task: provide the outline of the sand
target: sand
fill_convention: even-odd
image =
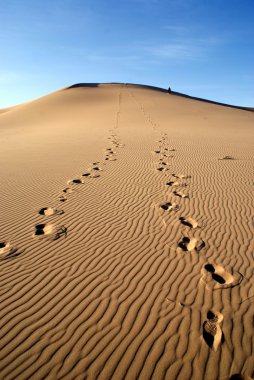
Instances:
[[[118,84],[67,88],[26,104],[2,110],[0,117],[0,160],[1,174],[0,223],[0,379],[140,379],[145,380],[228,379],[236,373],[247,379],[254,376],[254,345],[253,332],[254,302],[253,228],[252,209],[254,112],[208,103],[140,86]]]

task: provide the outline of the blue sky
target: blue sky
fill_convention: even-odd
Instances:
[[[0,108],[24,102],[47,94],[60,88],[80,82],[127,82],[147,84],[166,88],[170,86],[173,90],[195,96],[237,105],[254,106],[254,0],[22,0],[0,0],[0,34],[1,48],[0,71]]]

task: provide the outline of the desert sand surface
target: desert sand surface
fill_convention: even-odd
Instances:
[[[253,174],[253,142],[254,112],[207,103],[140,86],[116,84],[66,88],[34,101],[4,110],[0,114],[0,166],[1,170],[0,227],[0,379],[98,379],[211,380],[236,378],[248,379],[254,376],[254,319]]]

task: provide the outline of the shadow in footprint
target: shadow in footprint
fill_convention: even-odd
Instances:
[[[241,374],[234,374],[230,376],[229,380],[245,380],[245,376],[244,378]],[[248,379],[251,380],[251,378]]]
[[[6,244],[8,244],[4,242],[0,242],[0,252],[1,254],[1,249],[6,248]]]
[[[47,233],[45,229],[47,225],[45,224],[39,224],[35,226],[35,231],[34,235],[36,236],[48,234]]]

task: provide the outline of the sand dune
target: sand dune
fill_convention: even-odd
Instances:
[[[113,85],[73,86],[0,113],[0,164],[1,170],[0,231],[0,379],[170,379],[210,379],[254,378],[254,343],[253,339],[254,289],[252,196],[253,174],[253,134],[254,112],[208,103],[142,86],[111,84]]]

